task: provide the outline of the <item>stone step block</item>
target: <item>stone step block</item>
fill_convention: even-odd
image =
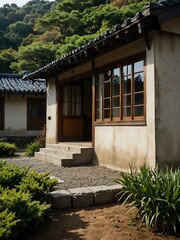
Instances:
[[[72,208],[72,204],[71,195],[69,192],[70,191],[62,190],[57,190],[59,191],[54,191],[50,193],[50,201],[51,203],[53,208],[64,209],[70,209]]]
[[[95,205],[100,205],[112,203],[114,202],[114,193],[112,189],[108,189],[110,188],[107,186],[95,186],[93,187],[88,187],[89,190],[93,192],[94,196],[94,201]]]
[[[61,162],[59,158],[54,156],[49,155],[41,152],[36,152],[35,155],[35,159],[50,163],[55,164],[53,165],[61,166]]]
[[[93,205],[94,203],[94,196],[93,192],[89,190],[90,189],[83,187],[85,188],[78,188],[70,189],[68,190],[72,196],[72,207],[75,208],[85,208]]]
[[[59,157],[61,159],[72,159],[73,157],[73,152],[70,152],[66,151],[68,152],[60,151],[55,149],[47,148],[40,148],[40,152],[46,154],[53,156]]]
[[[119,202],[119,200],[123,193],[119,194],[121,193],[119,193],[122,187],[120,184],[114,184],[116,185],[107,186],[107,188],[111,191],[113,191],[113,202],[115,203]],[[122,202],[121,200],[120,202]]]
[[[80,153],[81,151],[81,146],[72,145],[60,144],[46,144],[46,148],[48,148],[60,151],[69,152],[75,152]]]

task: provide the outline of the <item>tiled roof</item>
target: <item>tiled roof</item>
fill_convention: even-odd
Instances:
[[[23,78],[25,79],[38,78],[36,77],[44,78],[51,75],[56,74],[72,67],[77,66],[83,62],[85,62],[89,59],[92,59],[102,53],[111,49],[125,45],[143,36],[146,38],[147,33],[155,29],[159,30],[162,23],[169,20],[174,17],[180,16],[180,0],[162,0],[157,3],[151,3],[151,2],[147,4],[146,10],[137,13],[133,18],[129,18],[125,20],[122,24],[118,24],[112,29],[107,31],[96,38],[90,41],[86,44],[73,50],[59,59],[53,61],[42,68],[39,69],[34,72],[24,76]],[[149,49],[148,40],[146,43]]]
[[[23,75],[15,74],[0,74],[0,93],[14,93],[33,94],[45,94],[46,90],[46,84],[44,80],[32,81],[34,80],[22,80]]]

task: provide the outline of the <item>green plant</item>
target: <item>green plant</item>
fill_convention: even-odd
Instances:
[[[35,171],[30,171],[30,167],[20,167],[16,165],[7,164],[6,162],[0,160],[0,239],[13,239],[18,235],[23,237],[24,232],[33,227],[33,223],[37,223],[50,207],[50,204],[47,204],[47,196],[50,191],[54,190],[55,186],[57,183],[57,179],[51,179],[49,173],[39,173]]]
[[[30,168],[30,167],[23,166],[25,167],[19,167],[18,165],[12,164],[8,164],[4,161],[0,161],[0,186],[4,188],[13,188],[20,183],[23,177],[25,177],[28,172]]]
[[[1,212],[0,213],[0,239],[2,240],[9,239],[9,238],[12,234],[12,230],[20,220],[16,220],[15,217],[15,213],[9,212],[7,208],[6,210],[5,210]]]
[[[15,153],[17,149],[15,145],[16,144],[11,143],[7,143],[7,142],[0,141],[0,156],[11,156],[15,155]]]
[[[7,208],[9,212],[16,214],[10,217],[16,216],[12,220],[15,221],[13,225],[13,233],[11,230],[11,234],[13,238],[16,234],[21,232],[23,228],[27,228],[29,223],[31,223],[32,219],[34,219],[43,215],[46,210],[51,206],[43,202],[42,205],[39,201],[33,200],[31,195],[29,192],[25,192],[21,190],[19,191],[15,189],[2,189],[1,187],[0,192],[0,212],[5,211]]]
[[[127,196],[124,202],[125,204],[127,201],[131,202],[131,206],[137,207],[139,215],[143,222],[145,222],[148,228],[155,228],[160,231],[164,233],[177,233],[180,222],[180,169],[174,170],[166,168],[164,169],[160,169],[157,167],[153,170],[145,165],[140,168],[140,172],[133,172],[131,168],[130,173],[121,172],[120,177],[116,182],[122,185],[122,188],[120,192],[121,196],[121,200],[126,194]]]
[[[40,136],[39,136],[34,140],[39,143],[41,147],[45,147],[46,137],[46,125],[44,125],[41,130]]]
[[[38,152],[40,150],[41,146],[42,145],[38,142],[36,141],[34,142],[33,142],[27,145],[27,147],[25,151],[26,156],[34,156],[35,152]]]
[[[19,189],[23,189],[23,191],[31,193],[32,199],[37,199],[41,202],[45,202],[47,196],[50,192],[54,190],[58,182],[57,179],[52,179],[50,178],[50,174],[47,172],[43,173],[39,173],[36,171],[31,171],[26,176],[22,178],[22,181],[18,187]]]
[[[46,131],[46,127],[45,124],[41,130],[41,132],[40,136],[39,136],[34,140],[35,141],[27,145],[27,147],[25,151],[26,152],[26,156],[34,156],[35,152],[38,152],[40,149],[41,148],[45,147]]]

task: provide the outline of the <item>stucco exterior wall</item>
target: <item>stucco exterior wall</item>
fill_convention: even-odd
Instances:
[[[53,143],[57,143],[57,106],[56,99],[57,101],[56,90],[56,82],[55,77],[53,78],[47,79],[47,92],[46,97],[47,101],[46,118],[46,143],[49,144]]]
[[[80,75],[84,73],[92,71],[92,63],[90,62],[83,64],[77,67],[73,68],[69,70],[59,74],[57,78],[58,81],[62,81],[67,79],[71,80],[69,79],[73,80],[74,77],[78,75]]]
[[[4,97],[4,101],[5,107],[4,105],[4,110],[5,120],[4,118],[5,127],[3,131],[0,131],[0,136],[38,136],[40,133],[40,131],[27,131],[27,99],[28,97],[32,97],[35,98],[35,96],[31,96],[31,95],[26,96],[10,94],[9,96],[5,95],[3,95]]]
[[[180,106],[179,108],[180,100],[180,34],[172,33],[173,26],[169,23],[170,28],[170,32],[167,31],[168,29],[166,28],[166,32],[160,32],[155,39],[155,62],[156,66],[155,70],[156,78],[156,133],[157,155],[157,162],[160,163],[171,164],[176,165],[180,164],[180,126],[179,128],[180,120]]]
[[[97,68],[112,62],[114,62],[127,57],[130,56],[140,53],[144,51],[145,51],[146,47],[145,42],[143,38],[140,39],[129,44],[125,46],[112,51],[101,56],[95,59],[95,67]]]
[[[139,168],[139,166],[146,162],[148,164],[152,167],[156,166],[155,165],[155,105],[154,66],[154,46],[152,42],[150,51],[146,50],[146,116],[146,124],[142,126],[95,126],[95,150],[96,156],[100,165],[106,166],[110,168],[124,170],[128,170],[130,165],[134,168]],[[138,53],[137,50],[141,51],[146,49],[142,39],[139,41],[140,47],[137,43],[131,44],[128,52],[128,46],[124,47],[119,50],[119,59],[127,56],[131,53]]]

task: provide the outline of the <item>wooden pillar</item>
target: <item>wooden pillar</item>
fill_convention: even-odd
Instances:
[[[93,58],[92,61],[92,144],[94,148],[95,144],[95,125],[94,127],[95,119],[95,62]]]

